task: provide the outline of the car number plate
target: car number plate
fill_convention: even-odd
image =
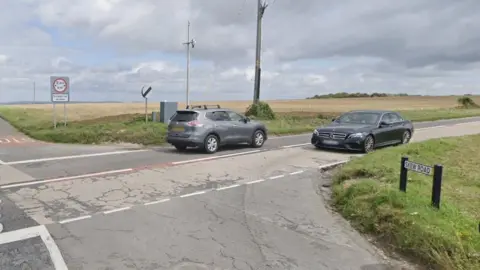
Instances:
[[[176,127],[172,127],[171,131],[178,132],[184,132],[184,127],[180,126],[174,126]]]
[[[330,140],[323,140],[323,143],[329,145],[337,145],[339,144],[338,141]]]

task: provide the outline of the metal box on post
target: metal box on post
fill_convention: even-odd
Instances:
[[[168,122],[173,115],[174,115],[178,108],[178,103],[176,102],[171,102],[164,101],[160,102],[160,122],[164,123],[168,123]]]

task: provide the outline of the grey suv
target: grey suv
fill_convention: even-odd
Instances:
[[[177,149],[182,151],[189,147],[197,147],[202,148],[208,153],[215,153],[220,146],[244,143],[248,143],[253,147],[262,147],[267,138],[267,130],[264,124],[259,122],[254,121],[229,109],[223,109],[217,104],[214,109],[206,105],[200,106],[187,107],[185,110],[177,110],[175,114],[171,117],[168,127],[167,141]]]

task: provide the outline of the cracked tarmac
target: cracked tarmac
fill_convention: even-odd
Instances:
[[[13,188],[8,191],[8,196],[19,207],[40,224],[47,224],[81,216],[107,211],[118,208],[133,206],[178,195],[186,194],[201,190],[206,190],[241,182],[251,181],[300,169],[315,167],[319,165],[346,159],[349,155],[334,153],[325,158],[318,158],[318,152],[311,148],[304,149],[296,148],[261,153],[256,155],[242,156],[219,160],[213,163],[194,163],[176,167],[141,170],[133,173],[71,180],[40,185],[17,188]]]
[[[318,166],[346,159],[350,154],[314,150],[310,147],[285,149],[166,168],[146,169],[127,174],[78,179],[4,190],[0,192],[2,203],[1,221],[5,224],[5,234],[23,228],[45,223],[70,270],[121,269],[350,269],[374,270],[393,269],[388,260],[347,224],[329,211],[319,193],[318,188],[322,183],[324,175],[317,170]],[[12,260],[31,262],[31,269],[48,269],[48,260],[41,259],[45,251],[40,243],[31,243],[31,248],[17,249],[16,247],[28,246],[19,242],[0,246],[4,255],[0,262],[11,264]],[[480,125],[472,124],[464,127],[444,127],[420,131],[415,136],[415,141],[436,137],[480,133]],[[234,188],[213,191],[188,197],[177,197],[183,195],[229,186]],[[89,218],[61,224],[55,222],[104,212]],[[252,184],[257,180],[280,175],[285,177]],[[19,260],[7,255],[11,250],[25,258]],[[105,213],[106,211],[136,206],[124,211]],[[177,198],[169,201],[156,201],[171,197]],[[159,202],[144,207],[145,202]],[[288,175],[300,171],[304,173]]]
[[[48,227],[71,269],[358,269],[364,265],[379,265],[385,263],[369,245],[366,241],[351,230],[339,225],[323,205],[323,201],[312,187],[319,186],[319,174],[315,169],[304,175],[298,175],[241,187],[220,192],[212,192],[183,199],[176,202],[132,209],[132,210],[67,224],[52,224]]]

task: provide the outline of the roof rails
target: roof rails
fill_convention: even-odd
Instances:
[[[209,106],[216,106],[213,108],[221,109],[220,105],[216,104],[218,105],[188,105],[187,104],[186,109],[209,109]]]

